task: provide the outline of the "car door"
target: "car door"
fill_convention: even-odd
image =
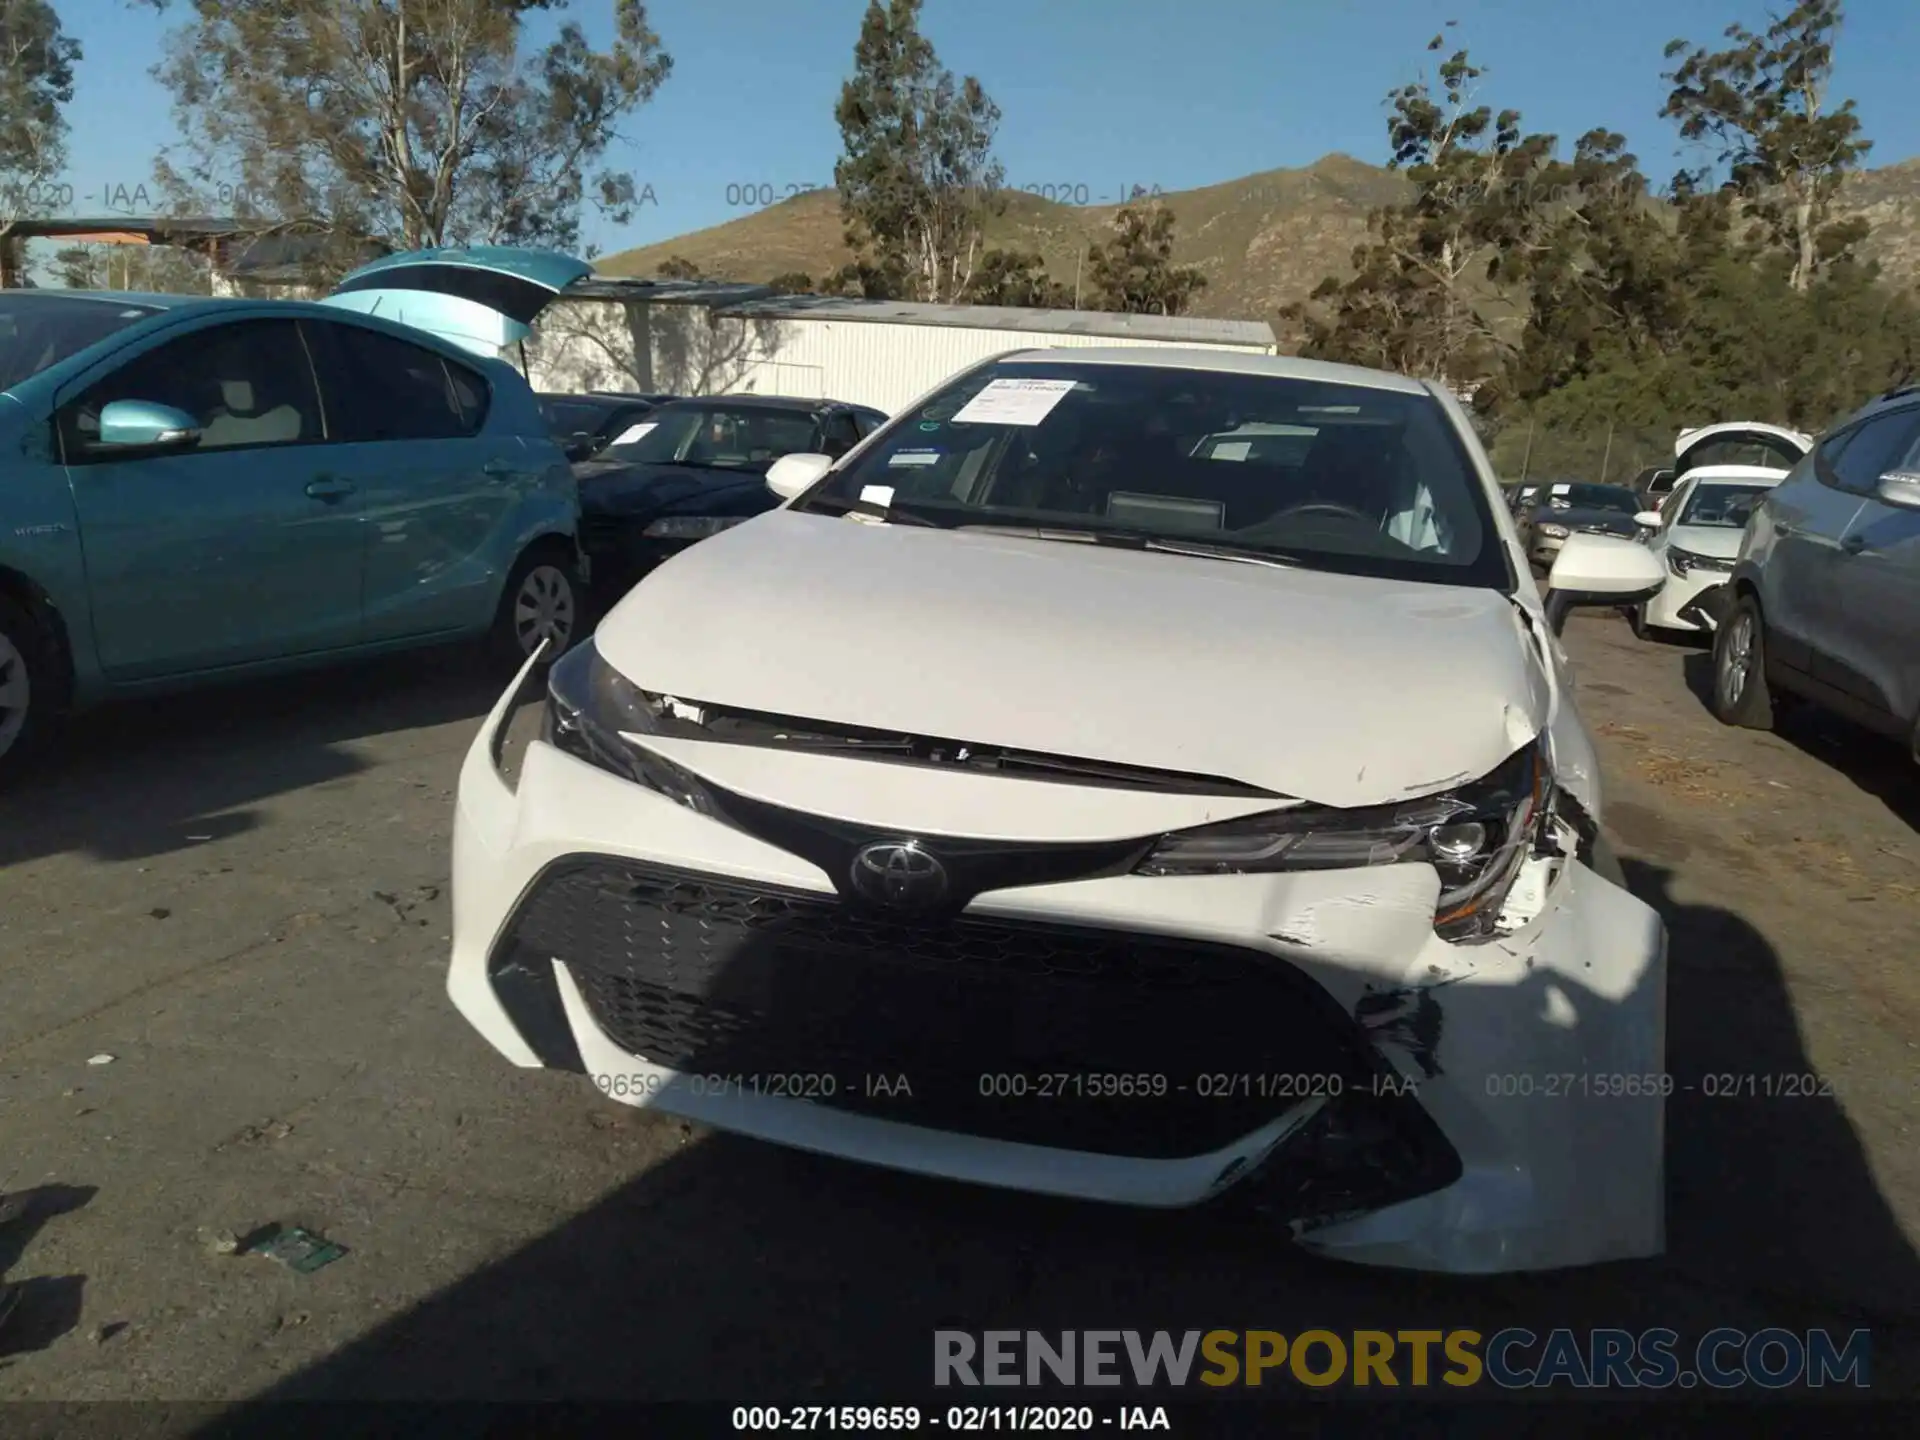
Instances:
[[[309,320],[304,322],[317,363],[331,427],[341,440],[337,466],[358,488],[365,530],[362,639],[376,643],[456,633],[484,624],[499,583],[498,534],[514,520],[523,490],[537,484],[548,457],[533,455],[515,434],[487,432],[489,384],[479,371],[378,329],[345,321]]]
[[[1866,704],[1885,712],[1898,733],[1906,733],[1920,718],[1920,511],[1895,506],[1872,497],[1865,499],[1847,527],[1840,543],[1836,574],[1844,625],[1832,648],[1835,681]],[[1905,450],[1888,468],[1910,473],[1920,467],[1920,426]]]
[[[1918,417],[1914,411],[1895,411],[1876,414],[1823,440],[1808,461],[1769,495],[1759,536],[1767,545],[1762,575],[1763,601],[1775,660],[1819,679],[1828,679],[1833,667],[1829,659],[1839,641],[1843,622],[1837,572],[1842,556],[1841,541],[1879,477],[1904,450]]]
[[[359,500],[336,470],[340,452],[327,435],[310,358],[295,320],[245,319],[202,326],[76,381],[56,402],[55,422],[78,519],[90,593],[93,636],[100,666],[114,681],[134,681],[336,649],[354,644],[360,628],[362,537]],[[190,451],[132,453],[98,444],[100,410],[114,400],[141,400],[172,406],[195,417],[202,435]]]

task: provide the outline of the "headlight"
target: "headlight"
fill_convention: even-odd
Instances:
[[[1685,577],[1700,559],[1690,552],[1674,547],[1669,547],[1667,554],[1668,568],[1677,577]]]
[[[677,766],[623,738],[623,734],[703,734],[703,728],[674,714],[670,703],[642,692],[604,660],[590,639],[556,661],[550,669],[542,738],[559,750],[661,794],[703,814],[713,814],[712,802],[700,781]]]
[[[644,536],[652,538],[696,539],[706,538],[739,524],[749,517],[716,517],[682,516],[657,519],[646,526],[643,532]]]
[[[1393,805],[1346,810],[1310,805],[1166,834],[1136,870],[1143,875],[1236,874],[1354,868],[1405,863],[1429,863],[1442,883],[1434,920],[1436,932],[1449,941],[1490,937],[1510,888],[1541,831],[1550,806],[1551,780],[1541,747],[1536,741],[1520,749],[1487,779],[1449,792]]]
[[[1570,530],[1565,525],[1550,523],[1543,523],[1538,528],[1542,535],[1553,538],[1564,538],[1568,536]]]

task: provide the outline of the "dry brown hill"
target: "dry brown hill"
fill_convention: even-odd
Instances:
[[[1176,261],[1200,267],[1210,282],[1194,307],[1200,316],[1269,318],[1288,301],[1301,299],[1328,273],[1345,273],[1353,247],[1365,237],[1368,211],[1401,195],[1404,182],[1391,171],[1337,153],[1303,168],[1274,170],[1162,197],[1177,219]],[[820,189],[720,225],[607,257],[597,267],[607,274],[650,275],[670,256],[683,256],[712,276],[760,282],[797,270],[818,278],[851,259],[843,242],[836,194]],[[1870,251],[1898,284],[1920,280],[1920,158],[1866,172],[1848,182],[1847,207],[1865,214],[1875,227]],[[989,245],[1039,252],[1056,279],[1071,284],[1085,245],[1103,239],[1116,206],[1070,206],[1019,192],[987,232]]]

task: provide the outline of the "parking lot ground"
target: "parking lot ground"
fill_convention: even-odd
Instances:
[[[1668,1256],[1580,1272],[1481,1280],[1340,1268],[1291,1250],[1253,1219],[1210,1212],[1136,1213],[925,1182],[711,1134],[602,1099],[581,1078],[512,1069],[473,1035],[444,998],[448,826],[459,761],[497,685],[459,657],[400,663],[89,716],[46,772],[0,801],[0,1192],[34,1191],[36,1214],[0,1230],[0,1261],[24,1298],[0,1337],[0,1399],[236,1399],[249,1396],[882,1400],[925,1391],[935,1328],[1551,1328],[1873,1327],[1875,1393],[1920,1391],[1920,1151],[1920,778],[1897,749],[1808,717],[1777,736],[1723,730],[1701,704],[1704,651],[1635,641],[1616,615],[1576,616],[1567,637],[1607,770],[1610,826],[1634,889],[1666,914],[1671,946]],[[303,1225],[346,1247],[346,1255],[309,1275],[225,1248],[268,1223]]]

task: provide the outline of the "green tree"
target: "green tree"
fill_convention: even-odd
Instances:
[[[660,278],[682,280],[698,280],[706,278],[698,264],[674,253],[656,267],[656,273]]]
[[[1678,121],[1683,138],[1717,146],[1715,160],[1766,244],[1790,256],[1789,285],[1805,294],[1826,265],[1846,258],[1866,233],[1863,221],[1835,222],[1832,211],[1843,181],[1870,149],[1851,99],[1834,104],[1830,94],[1835,39],[1843,17],[1841,0],[1801,0],[1758,34],[1737,23],[1725,30],[1726,49],[1712,50],[1675,39],[1665,54],[1680,61],[1665,77],[1673,86],[1661,114]],[[1686,182],[1697,187],[1705,177],[1689,176]]]
[[[972,304],[1035,308],[1071,309],[1073,301],[1071,289],[1052,280],[1043,257],[1035,253],[995,249],[985,252],[975,269],[964,299]]]
[[[641,0],[613,0],[613,39],[605,50],[594,50],[579,24],[567,20],[551,42],[530,55],[522,52],[523,27],[530,13],[564,11],[568,0],[184,0],[190,19],[174,33],[156,75],[170,90],[184,142],[164,152],[158,176],[179,205],[205,205],[208,193],[224,183],[251,197],[264,223],[295,223],[350,240],[374,234],[405,248],[485,241],[578,249],[582,207],[589,202],[617,224],[628,220],[638,198],[632,175],[601,165],[622,121],[650,99],[672,68]],[[169,0],[143,0],[164,10]]]
[[[874,297],[950,302],[966,294],[981,247],[984,221],[1001,210],[1004,173],[991,151],[1000,113],[974,76],[959,80],[939,64],[935,50],[918,29],[922,0],[869,0],[854,53],[854,74],[843,85],[835,113],[845,149],[834,171],[848,247],[857,258],[836,277],[838,285]]]
[[[1307,353],[1391,368],[1460,385],[1483,379],[1500,368],[1511,345],[1495,320],[1505,298],[1502,288],[1523,278],[1542,244],[1541,217],[1551,198],[1542,180],[1554,157],[1555,136],[1523,132],[1519,112],[1474,103],[1485,71],[1461,48],[1439,65],[1436,85],[1422,78],[1389,95],[1389,167],[1406,173],[1413,192],[1408,202],[1381,208],[1370,219],[1370,239],[1353,253],[1353,277],[1323,281],[1306,305],[1289,306],[1281,314],[1303,332]],[[1444,35],[1428,43],[1430,53],[1444,48]]]
[[[1123,205],[1112,218],[1113,239],[1090,248],[1086,265],[1092,309],[1173,316],[1183,314],[1208,281],[1198,268],[1173,264],[1175,221],[1172,212],[1160,203]]]
[[[0,0],[0,163],[0,284],[16,284],[20,275],[19,241],[13,228],[22,220],[43,215],[49,207],[45,191],[61,172],[66,159],[64,106],[72,100],[74,68],[83,55],[78,41],[64,34],[57,12],[47,0]]]
[[[805,272],[783,272],[766,283],[778,294],[807,294],[814,292],[815,284],[811,277]]]

